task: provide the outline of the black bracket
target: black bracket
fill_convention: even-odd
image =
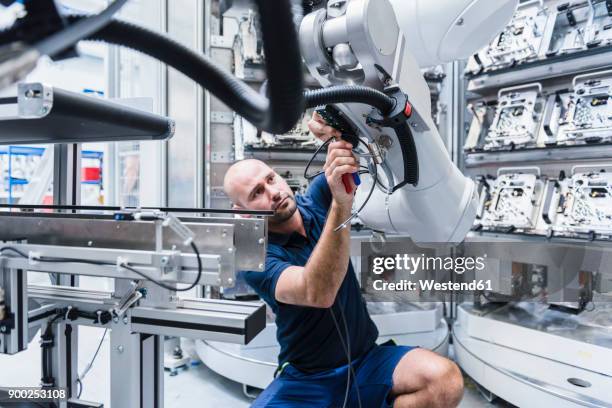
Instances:
[[[113,317],[109,311],[99,310],[94,311],[96,312],[88,312],[80,310],[71,307],[66,311],[65,316],[66,320],[73,321],[80,317],[81,318],[89,319],[95,324],[105,325],[111,321]]]
[[[358,130],[335,105],[327,105],[323,108],[317,109],[316,111],[324,120],[329,126],[339,131],[342,135],[342,139],[347,141],[355,147],[359,144],[358,134]]]
[[[9,313],[7,309],[6,315],[9,316],[3,320],[0,321],[0,334],[9,334],[14,328],[15,330],[15,316],[13,313]]]
[[[562,100],[558,91],[555,95],[553,106],[546,112],[543,122],[544,122],[544,130],[546,134],[548,137],[552,137],[554,132],[553,131],[550,126],[552,117],[553,110],[555,105],[561,106],[562,102]]]
[[[544,202],[543,208],[542,217],[546,224],[551,225],[552,223],[552,216],[551,211],[556,211],[556,208],[551,210],[552,200],[554,194],[560,186],[557,180],[556,181],[548,183],[544,197],[545,197]]]
[[[573,11],[574,10],[568,9],[566,13],[566,15],[569,25],[573,27],[576,26],[577,22],[577,21],[573,12]]]

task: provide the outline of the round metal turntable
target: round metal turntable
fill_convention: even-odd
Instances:
[[[196,341],[196,352],[203,362],[214,371],[223,376],[244,385],[262,389],[266,388],[273,379],[274,373],[277,367],[277,357],[280,349],[276,339],[276,327],[273,314],[269,313],[267,326],[249,345],[241,345],[212,341]],[[368,302],[368,309],[379,331],[378,344],[392,339],[399,345],[419,346],[446,356],[448,352],[449,333],[448,326],[443,318],[442,304],[401,304],[393,302]]]

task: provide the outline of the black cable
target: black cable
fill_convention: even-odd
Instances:
[[[291,13],[289,1],[272,2],[263,0],[257,0],[261,22],[268,83],[267,91],[269,100],[226,70],[216,65],[207,57],[188,48],[165,35],[127,22],[113,20],[105,27],[88,38],[134,49],[171,66],[198,83],[243,117],[260,129],[273,134],[284,134],[294,127],[305,109],[322,105],[340,103],[360,103],[375,107],[384,115],[393,110],[397,100],[380,91],[363,86],[336,86],[320,89],[303,91],[303,78],[297,34],[291,23]],[[81,15],[68,16],[69,21],[76,22],[85,17]]]
[[[54,34],[37,43],[34,48],[42,55],[54,56],[69,48],[81,40],[98,31],[110,22],[112,18],[123,6],[128,0],[116,0],[100,13],[81,20]]]
[[[334,139],[335,138],[330,138],[326,141],[315,151],[310,159],[307,164],[304,170],[304,178],[309,181],[324,173],[324,171],[320,171],[313,175],[309,175],[308,172],[318,154],[322,151],[329,146],[329,145]]]
[[[1,248],[0,249],[0,253],[5,251],[9,251],[17,253],[20,256],[27,259],[29,258],[25,253],[13,247],[6,246]]]
[[[359,142],[367,148],[370,154],[373,165],[374,172],[372,185],[367,197],[360,208],[334,230],[336,232],[343,228],[351,221],[360,214],[368,203],[372,196],[377,183],[382,187],[378,175],[378,165],[370,147],[362,138],[358,138]],[[314,178],[324,173],[324,171],[320,171],[313,175],[309,175],[308,172],[318,154],[331,143],[335,139],[332,137],[322,144],[313,154],[307,164],[304,171],[304,178],[310,181]],[[360,171],[359,174],[371,173],[370,172],[368,167],[368,171]],[[361,166],[359,168],[365,168],[367,167]]]
[[[272,134],[283,134],[292,129],[304,112],[303,75],[302,62],[298,36],[293,21],[290,2],[286,0],[280,1],[256,0],[263,40],[269,99],[255,91],[246,83],[238,79],[229,71],[215,64],[206,56],[194,51],[165,35],[130,23],[115,20],[88,38],[134,49],[150,56],[176,69],[195,81],[258,128]],[[67,17],[72,24],[86,17],[82,15],[75,15]]]
[[[353,219],[359,215],[368,203],[372,196],[376,186],[378,182],[378,168],[376,163],[375,158],[371,157],[374,164],[373,168],[374,172],[373,177],[374,179],[368,195],[359,209],[354,213],[350,217],[337,227],[333,230],[336,232],[347,226]]]
[[[83,385],[80,379],[77,379],[76,382],[79,386],[79,390],[77,395],[77,399],[80,399],[80,397],[82,393],[83,389]]]
[[[345,408],[348,400],[348,395],[350,388],[350,376],[352,375],[356,385],[357,380],[352,364],[352,358],[350,350],[350,342],[348,326],[346,322],[342,308],[338,305],[341,311],[341,315],[343,319],[345,329],[346,343],[344,337],[341,332],[339,325],[335,316],[333,312],[333,305],[329,310],[341,343],[347,357],[347,361],[349,370],[347,374],[347,382],[345,394],[345,398],[343,408]],[[361,401],[360,392],[357,385],[357,392],[359,407],[361,408]]]
[[[196,255],[198,266],[198,273],[194,282],[185,288],[176,288],[159,281],[136,269],[127,265],[120,265],[121,267],[137,274],[147,280],[165,289],[181,292],[190,290],[197,286],[203,273],[203,267],[199,252],[194,242],[191,242],[190,245]],[[70,258],[40,257],[35,259],[40,262],[53,263],[74,263],[95,265],[102,266],[116,266],[115,263],[99,261],[85,260]],[[8,246],[0,247],[0,253],[6,251],[13,252],[24,258],[29,259],[29,256],[16,248]]]
[[[347,347],[350,352],[350,339],[349,335],[350,335],[347,322],[346,319],[343,308],[340,307],[340,313],[344,326],[346,335]],[[355,384],[357,395],[359,408],[362,408],[362,406],[360,394],[359,387],[357,383],[357,379],[353,370],[353,369],[352,365],[349,365],[349,368],[352,373]]]
[[[198,285],[200,279],[202,274],[202,265],[199,252],[196,247],[192,241],[191,245],[193,249],[196,254],[198,263],[198,275],[195,281],[189,286],[185,288],[175,288],[164,283],[149,277],[142,272],[136,269],[126,265],[122,265],[122,267],[133,272],[146,279],[163,288],[179,292],[189,291]]]
[[[329,310],[336,329],[341,343],[346,355],[348,367],[344,401],[342,407],[342,408],[346,408],[350,389],[352,371],[351,356],[350,347],[350,343],[346,344],[349,340],[347,336],[347,342],[345,342],[343,337],[338,323],[333,310],[333,305]]]
[[[313,154],[309,160],[304,170],[304,178],[309,181],[324,173],[324,171],[320,171],[312,175],[309,175],[308,172],[318,154],[325,148],[329,146],[329,145],[333,140],[333,138],[330,138],[319,147]],[[359,175],[369,173],[368,167],[360,166],[360,168],[366,171],[359,171]]]
[[[84,379],[89,369],[91,369],[100,350],[108,330],[109,329],[105,329],[97,348],[92,358],[86,367],[86,371],[85,371],[81,379],[80,375],[77,381],[80,385],[78,394],[77,395],[77,399],[80,399],[83,389],[83,385],[81,381],[82,378]]]

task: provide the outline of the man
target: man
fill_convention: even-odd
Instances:
[[[245,280],[276,313],[277,337],[281,347],[278,373],[274,381],[254,402],[254,407],[343,407],[349,370],[347,352],[350,348],[352,374],[347,406],[368,408],[379,407],[455,407],[460,400],[463,390],[463,380],[459,369],[454,363],[428,350],[388,344],[376,346],[378,332],[368,313],[349,256],[350,228],[333,231],[351,215],[354,194],[346,192],[341,175],[360,171],[350,143],[339,140],[340,134],[325,123],[316,113],[308,126],[319,139],[338,138],[329,145],[324,174],[315,178],[304,196],[295,196],[285,181],[264,163],[256,160],[247,160],[236,163],[227,172],[223,186],[237,209],[273,210],[275,215],[269,218],[269,244],[264,272],[244,272]]]

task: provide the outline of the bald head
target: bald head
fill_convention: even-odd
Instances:
[[[248,159],[236,163],[229,168],[224,179],[224,190],[234,204],[235,208],[251,210],[275,210],[275,215],[269,219],[270,223],[281,223],[289,219],[295,212],[297,207],[293,193],[286,181],[265,163],[254,159]]]
[[[262,172],[269,173],[274,171],[262,161],[253,159],[248,159],[234,163],[228,170],[224,178],[224,190],[234,204],[244,206],[241,194],[245,186],[252,184],[255,181],[253,176]]]

